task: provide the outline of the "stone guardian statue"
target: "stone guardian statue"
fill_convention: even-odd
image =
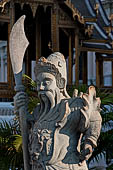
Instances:
[[[100,99],[96,97],[95,87],[91,86],[89,88],[88,94],[83,94],[80,96],[75,95],[72,99],[67,93],[66,88],[67,79],[66,70],[66,64],[64,56],[60,52],[55,52],[46,58],[42,57],[37,64],[35,68],[35,74],[36,78],[38,95],[40,102],[35,109],[30,118],[28,115],[28,124],[31,124],[29,131],[28,147],[30,160],[29,163],[32,170],[60,170],[64,169],[71,170],[87,170],[86,160],[91,156],[93,149],[96,145],[100,132],[101,126],[100,105]],[[26,95],[22,92],[18,92],[15,97],[15,106],[17,111],[21,107],[26,104]],[[81,138],[85,138],[82,151],[80,145],[81,143]]]
[[[94,87],[90,86],[87,93],[78,95],[75,89],[72,99],[68,94],[66,90],[67,79],[66,66],[66,62],[64,56],[60,52],[56,52],[45,58],[41,57],[36,65],[34,70],[37,84],[37,89],[38,95],[40,102],[34,110],[32,114],[24,114],[26,122],[29,127],[26,131],[28,138],[26,139],[27,141],[28,164],[31,170],[87,170],[86,160],[88,160],[92,154],[93,150],[97,145],[97,140],[100,134],[102,120],[100,114],[100,99],[96,97],[96,92]],[[14,98],[15,112],[18,113],[20,109],[24,107],[27,108],[27,97],[26,92],[18,91]],[[81,146],[81,140],[82,142],[82,149]]]

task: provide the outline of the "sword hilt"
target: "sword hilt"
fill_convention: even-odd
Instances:
[[[16,83],[15,90],[16,92],[25,91],[25,88],[23,84],[22,83],[22,70],[20,73],[16,74],[14,74],[15,80],[15,85]]]

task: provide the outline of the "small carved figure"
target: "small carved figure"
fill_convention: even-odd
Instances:
[[[78,95],[76,89],[71,99],[66,90],[67,77],[66,70],[66,64],[64,56],[60,52],[56,52],[45,58],[41,57],[36,65],[35,70],[35,74],[36,78],[38,95],[40,102],[34,110],[30,116],[28,115],[27,121],[31,126],[28,130],[29,136],[28,143],[29,159],[30,159],[29,163],[32,170],[74,170],[87,170],[86,160],[88,160],[92,153],[94,147],[96,147],[97,140],[99,136],[101,128],[101,122],[102,120],[100,114],[100,99],[96,97],[95,87],[91,86],[89,88],[88,93]],[[26,93],[22,92],[18,92],[14,98],[15,110],[18,110],[25,105],[27,100]],[[81,150],[81,141],[83,138],[83,146]]]

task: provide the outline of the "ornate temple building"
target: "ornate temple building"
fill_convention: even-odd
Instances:
[[[89,84],[92,82],[98,87],[102,88],[106,86],[109,88],[113,87],[113,56],[112,58],[113,50],[113,38],[111,21],[106,14],[104,9],[100,0],[35,0],[0,0],[0,97],[1,101],[5,101],[12,98],[14,94],[14,79],[11,64],[9,53],[9,37],[11,29],[13,25],[21,15],[26,15],[25,24],[25,32],[30,44],[25,54],[24,61],[24,73],[32,77],[33,79],[33,70],[35,62],[42,56],[46,57],[53,52],[58,51],[64,54],[67,62],[68,80],[68,85],[76,84],[77,85],[81,82],[85,84]],[[104,70],[103,66],[105,61],[109,61],[111,63],[110,66],[111,82],[108,84],[105,83],[109,81],[104,80]]]
[[[25,24],[25,30],[26,36],[30,44],[29,45],[25,54],[23,68],[23,72],[28,75],[34,79],[33,69],[35,64],[41,56],[46,57],[53,52],[58,51],[64,54],[67,64],[67,70],[68,86],[73,84],[78,85],[81,83],[86,84],[93,84],[100,88],[106,88],[113,92],[113,35],[112,22],[113,16],[111,15],[113,10],[113,2],[109,0],[42,0],[0,0],[0,118],[6,115],[10,115],[10,116],[6,116],[6,120],[11,119],[11,116],[13,117],[13,107],[11,104],[14,94],[14,87],[15,85],[10,58],[9,49],[9,37],[11,29],[14,24],[18,19],[21,15],[26,15]],[[106,165],[104,160],[99,166],[103,170],[105,170]]]

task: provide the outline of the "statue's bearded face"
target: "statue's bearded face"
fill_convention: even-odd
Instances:
[[[37,77],[36,78],[37,85],[37,89],[39,97],[40,98],[45,101],[47,96],[49,99],[51,95],[51,98],[55,99],[55,91],[57,87],[56,83],[56,79],[55,78],[52,74],[43,72],[44,73],[39,73]]]

